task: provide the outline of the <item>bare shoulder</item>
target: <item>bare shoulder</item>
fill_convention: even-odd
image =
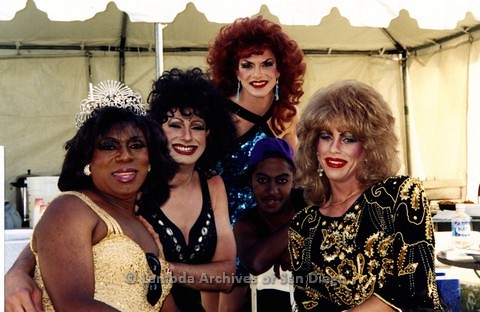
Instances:
[[[44,242],[49,241],[54,241],[58,244],[60,239],[65,242],[74,235],[78,240],[84,234],[92,240],[91,234],[98,225],[100,218],[84,201],[76,196],[67,194],[56,198],[51,202],[40,219],[34,230],[34,235],[33,246],[40,240]],[[103,231],[99,236],[101,236],[107,232]],[[95,237],[94,241],[99,241]]]
[[[214,175],[207,180],[209,189],[211,193],[221,192],[225,192],[225,185],[223,180],[220,175]]]
[[[297,131],[297,124],[299,120],[299,115],[297,109],[297,114],[294,116],[290,122],[284,124],[285,128],[283,132],[277,136],[280,138],[283,139],[288,142],[291,147],[295,150],[298,142]]]
[[[45,216],[50,214],[58,216],[66,217],[70,217],[79,214],[87,213],[92,211],[84,201],[78,197],[74,195],[68,194],[64,194],[54,199],[49,205],[45,212]]]
[[[224,182],[220,175],[215,175],[208,179],[208,185],[210,197],[211,198],[212,208],[216,214],[223,212],[227,213],[228,209],[228,203],[226,190]]]
[[[94,226],[98,221],[98,215],[81,199],[73,195],[66,194],[55,198],[49,205],[42,216],[37,226],[40,230],[43,226],[42,225],[48,226],[54,223],[56,227],[70,227],[78,222],[85,226],[91,225]]]

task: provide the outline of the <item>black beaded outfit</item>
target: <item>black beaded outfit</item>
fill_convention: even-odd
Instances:
[[[202,173],[198,171],[200,179],[202,194],[202,208],[199,216],[189,233],[189,244],[187,245],[184,237],[180,229],[172,222],[168,218],[161,210],[151,216],[144,216],[158,234],[163,247],[166,261],[193,264],[200,264],[209,263],[213,257],[215,252],[217,241],[217,236],[213,211],[209,193],[208,184],[206,178]],[[200,292],[184,286],[178,283],[174,283],[171,292],[177,306],[183,311],[193,312],[196,311],[202,311]],[[188,282],[188,276],[186,276],[184,281]]]
[[[389,178],[368,188],[341,217],[330,217],[322,215],[318,206],[311,206],[298,213],[292,220],[289,232],[289,249],[292,260],[293,275],[295,286],[295,300],[300,311],[342,311],[357,306],[370,297],[374,295],[397,311],[403,310],[442,311],[435,278],[434,235],[431,215],[423,187],[419,181],[405,176]]]

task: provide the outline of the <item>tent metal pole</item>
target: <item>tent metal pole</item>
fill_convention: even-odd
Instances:
[[[382,31],[385,35],[394,45],[398,52],[401,56],[400,62],[401,70],[401,81],[403,101],[404,113],[405,135],[405,156],[404,154],[406,165],[407,175],[412,175],[411,150],[410,134],[409,113],[409,107],[407,82],[408,74],[407,65],[408,53],[407,49],[400,44],[395,38],[386,28],[382,28]]]
[[[404,108],[405,136],[406,143],[405,150],[405,159],[406,163],[407,175],[412,175],[411,152],[410,132],[409,113],[409,107],[407,81],[408,74],[407,63],[408,54],[406,50],[403,50],[401,54],[402,91]]]
[[[154,27],[155,27],[155,44],[156,66],[156,78],[160,77],[164,70],[163,49],[163,29],[164,25],[160,23],[155,23]]]
[[[124,83],[125,81],[125,56],[126,36],[126,32],[128,17],[126,13],[123,13],[122,20],[122,26],[120,43],[119,56],[119,81]]]

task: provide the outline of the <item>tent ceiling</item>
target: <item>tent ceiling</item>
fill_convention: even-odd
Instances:
[[[0,49],[32,49],[39,48],[120,50],[122,35],[122,21],[126,15],[125,50],[155,50],[155,36],[152,22],[163,22],[165,26],[163,32],[163,46],[165,51],[204,50],[219,28],[236,17],[260,14],[282,24],[283,29],[292,36],[307,53],[342,53],[356,51],[371,53],[398,53],[400,49],[414,50],[425,45],[440,44],[444,40],[470,31],[478,32],[480,25],[480,0],[451,1],[447,0],[423,1],[419,11],[412,6],[418,1],[389,1],[389,10],[382,0],[362,1],[362,7],[356,7],[353,1],[312,1],[308,0],[286,1],[263,1],[263,6],[259,0],[243,1],[210,0],[206,1],[171,1],[147,0],[137,1],[117,0],[113,3],[106,0],[62,0],[55,7],[49,6],[53,0],[3,0],[8,4],[0,9]],[[285,7],[296,14],[285,14],[280,10]],[[383,10],[381,14],[371,14],[376,10]],[[439,29],[422,29],[424,25]],[[213,4],[214,11],[204,3]],[[427,10],[424,6],[435,3]],[[295,10],[289,7],[295,3]],[[298,14],[303,14],[304,18],[300,19]],[[431,19],[436,13],[437,19]]]

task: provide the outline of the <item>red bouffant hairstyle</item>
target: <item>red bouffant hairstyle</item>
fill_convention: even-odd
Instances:
[[[281,26],[263,18],[261,15],[255,18],[239,18],[229,25],[222,27],[214,40],[210,45],[207,60],[209,71],[215,84],[228,96],[232,96],[236,93],[237,83],[236,72],[240,59],[248,57],[254,54],[262,54],[266,49],[270,49],[276,57],[277,69],[280,73],[279,82],[279,100],[274,103],[272,119],[272,129],[277,135],[284,131],[286,123],[290,122],[296,113],[295,105],[299,104],[299,99],[304,93],[302,87],[306,66],[303,52],[295,41],[289,38],[287,34],[283,32]]]

